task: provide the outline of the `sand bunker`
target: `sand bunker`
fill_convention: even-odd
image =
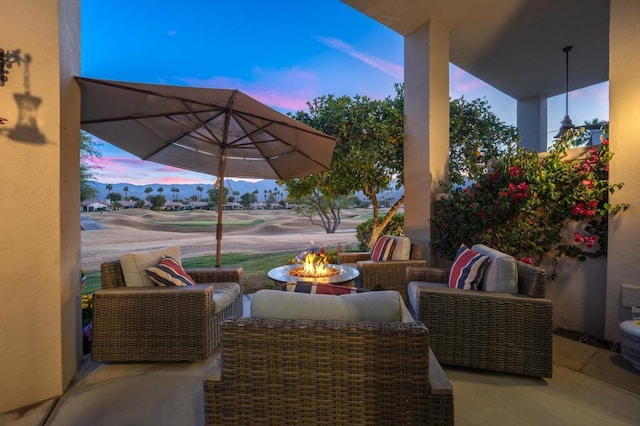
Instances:
[[[211,211],[156,212],[147,210],[133,209],[123,211],[99,213],[82,213],[83,218],[96,222],[101,229],[81,231],[82,246],[81,265],[88,270],[97,270],[102,262],[117,259],[124,253],[165,247],[169,245],[180,245],[183,257],[215,254],[216,241],[215,236],[215,226],[195,226],[168,224],[166,222],[217,221],[217,214]],[[371,212],[365,209],[353,209],[344,213],[342,222],[335,234],[327,234],[322,227],[311,225],[307,219],[287,210],[273,211],[227,211],[223,213],[224,222],[233,222],[240,221],[248,223],[259,218],[265,222],[256,225],[240,226],[227,225],[223,226],[222,253],[242,252],[246,253],[275,252],[304,250],[309,247],[311,241],[331,249],[340,243],[344,246],[350,244],[357,245],[354,228],[364,220],[363,215]]]

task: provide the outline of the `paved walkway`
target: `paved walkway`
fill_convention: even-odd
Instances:
[[[552,379],[540,379],[449,367],[444,368],[453,386],[455,405],[456,425],[566,425],[595,426],[640,425],[640,373],[618,354],[554,335],[554,370]],[[0,415],[0,425],[32,426],[37,425],[58,426],[143,425],[204,425],[202,375],[215,361],[217,354],[206,360],[190,363],[95,363],[87,357],[81,365],[73,383],[61,398],[44,402],[24,410]],[[249,313],[247,296],[244,310]]]

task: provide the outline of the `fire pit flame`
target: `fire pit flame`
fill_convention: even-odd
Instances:
[[[307,253],[304,258],[302,266],[291,270],[290,275],[297,277],[329,277],[337,275],[339,272],[338,270],[327,266],[327,260],[326,256],[318,253]]]

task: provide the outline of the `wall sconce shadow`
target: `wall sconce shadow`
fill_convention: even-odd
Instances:
[[[29,67],[32,59],[30,54],[21,55],[21,49],[6,51],[0,48],[0,86],[4,86],[8,79],[7,74],[10,72],[5,68],[11,68],[13,64],[24,65],[23,72],[24,93],[14,93],[14,99],[18,106],[18,117],[17,122],[14,128],[7,130],[3,130],[2,133],[7,133],[8,137],[14,140],[33,143],[45,143],[47,138],[39,131],[37,123],[37,113],[42,99],[30,93],[30,76]]]

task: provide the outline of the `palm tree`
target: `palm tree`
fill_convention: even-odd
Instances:
[[[111,193],[111,192],[113,188],[112,184],[107,184],[105,188],[107,189],[108,193],[107,199],[110,199]]]
[[[153,188],[151,187],[146,187],[144,191],[146,195],[146,200],[148,201],[150,197],[150,195],[153,191]]]
[[[266,204],[267,198],[267,191],[266,189],[262,192],[264,192],[264,201]]]
[[[175,192],[176,194],[176,189],[178,188],[174,187],[173,187],[169,190],[173,193],[172,200],[174,200],[175,202],[176,197]]]
[[[198,201],[202,199],[202,193],[204,189],[202,186],[198,186],[197,185],[196,190],[198,193]]]
[[[164,191],[163,187],[159,187],[157,190],[158,194],[161,195],[162,195],[162,194]]]
[[[129,199],[128,196],[129,189],[128,186],[125,186],[123,189],[123,191],[125,195],[125,200],[128,200]]]
[[[180,191],[178,187],[175,187],[175,199],[177,200],[179,198],[178,195]]]
[[[238,198],[240,194],[240,192],[238,191],[233,191],[233,193],[235,200],[236,204],[238,202]]]

